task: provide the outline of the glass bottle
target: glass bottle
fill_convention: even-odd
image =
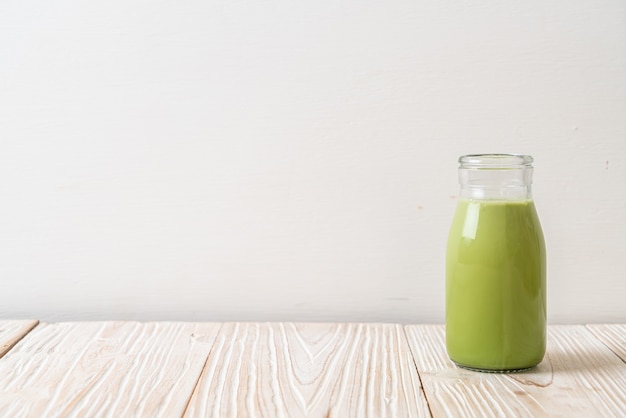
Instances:
[[[449,357],[459,366],[475,370],[501,372],[523,370],[537,365],[544,357],[546,341],[546,260],[544,238],[531,193],[533,158],[526,155],[500,154],[463,155],[459,160],[460,195],[448,238],[446,258],[446,344]]]

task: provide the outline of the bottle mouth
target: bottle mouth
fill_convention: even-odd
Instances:
[[[530,155],[514,154],[471,154],[462,156],[459,159],[460,168],[465,169],[511,169],[532,167],[533,159]]]

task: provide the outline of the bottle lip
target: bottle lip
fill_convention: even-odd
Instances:
[[[458,161],[461,169],[504,169],[527,168],[532,166],[534,160],[531,155],[515,154],[492,153],[490,154],[470,154],[461,156]]]

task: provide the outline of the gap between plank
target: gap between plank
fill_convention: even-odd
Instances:
[[[208,361],[213,350],[214,350],[217,340],[217,338],[221,333],[225,323],[221,321],[219,328],[216,333],[216,337],[206,358],[203,366],[200,372],[192,390],[186,402],[185,407],[181,416],[182,418],[186,415],[191,401],[195,393],[199,383],[202,377]]]
[[[6,350],[2,353],[0,353],[0,359],[2,358],[12,350],[15,346],[18,343],[25,337],[35,328],[40,324],[39,320],[32,320],[33,322],[32,323],[20,337],[15,339],[16,340],[6,346]]]
[[[425,390],[420,370],[417,366],[415,358],[415,354],[414,354],[406,332],[406,325],[399,325],[402,329],[404,337],[405,337],[405,341],[408,346],[414,366],[418,375],[418,378],[420,382],[420,389],[423,394],[427,404],[429,413],[431,418],[435,418],[434,417],[427,394]]]
[[[585,328],[595,339],[599,341],[606,347],[616,356],[624,363],[626,364],[626,360],[621,357],[617,352],[615,352],[613,348],[607,344],[595,334],[590,326],[597,325],[611,325],[609,324],[585,324]]]

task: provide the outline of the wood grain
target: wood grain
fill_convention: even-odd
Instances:
[[[20,340],[38,324],[38,320],[0,320],[0,359]]]
[[[405,327],[407,335],[433,416],[488,417],[505,416],[538,417],[622,417],[626,416],[626,365],[583,326],[553,326],[549,328],[547,354],[542,363],[531,371],[514,374],[493,374],[474,372],[458,368],[449,360],[445,348],[444,326],[413,325]]]
[[[611,350],[623,360],[626,362],[626,324],[595,324],[593,325],[587,325],[587,328]]]
[[[224,327],[219,334],[204,371],[186,412],[186,417],[257,417],[336,417],[369,416],[381,417],[430,416],[411,355],[402,328],[398,325],[338,324],[297,324],[287,323],[265,324],[247,324],[235,323]]]
[[[181,416],[204,365],[219,329],[218,324],[105,322],[41,324],[17,344],[0,362],[0,417],[69,417],[84,416],[137,417]]]

